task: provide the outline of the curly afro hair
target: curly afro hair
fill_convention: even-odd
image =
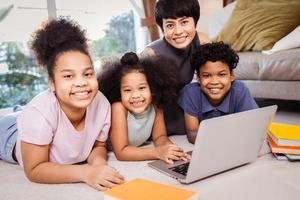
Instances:
[[[132,52],[128,52],[123,55],[121,59],[117,59],[114,61],[109,62],[104,64],[103,71],[99,74],[98,78],[99,90],[106,96],[110,103],[113,103],[121,100],[120,84],[123,76],[131,72],[137,71],[145,75],[151,91],[152,97],[152,104],[160,108],[175,103],[178,97],[179,93],[179,84],[178,80],[179,75],[177,66],[174,61],[161,56],[153,56],[145,58],[139,58],[136,54]]]
[[[61,17],[57,20],[51,20],[40,29],[34,33],[32,38],[31,47],[34,52],[39,63],[43,66],[47,67],[48,74],[50,78],[53,78],[53,68],[55,65],[56,60],[59,55],[65,52],[75,50],[73,51],[78,51],[85,54],[90,57],[88,51],[87,40],[85,36],[85,31],[81,29],[79,25],[68,18]]]
[[[219,61],[220,61],[228,65],[229,67],[230,73],[237,66],[239,59],[238,55],[237,54],[229,45],[224,43],[222,41],[220,42],[208,43],[200,46],[196,49],[191,59],[191,63],[194,69],[197,73],[198,78],[199,76],[199,71],[201,67],[202,66],[208,61],[214,62]]]

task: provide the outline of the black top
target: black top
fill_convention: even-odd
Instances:
[[[153,42],[148,45],[151,49],[153,49],[156,55],[162,55],[170,58],[174,60],[178,66],[179,68],[181,87],[182,88],[187,84],[191,82],[193,78],[195,72],[193,70],[191,64],[191,57],[196,47],[200,45],[198,34],[196,34],[190,45],[187,48],[183,49],[179,49],[175,48],[167,42],[165,38],[162,38]]]
[[[180,88],[182,88],[186,85],[191,82],[195,73],[191,65],[191,58],[194,51],[196,47],[200,45],[198,34],[196,34],[194,38],[188,47],[184,49],[179,49],[175,48],[167,42],[165,38],[160,39],[155,41],[148,45],[154,51],[156,55],[161,55],[173,59],[179,67],[180,83]],[[186,134],[184,119],[183,111],[176,103],[175,105],[167,106],[164,110],[164,118],[168,134],[174,134],[179,135]]]

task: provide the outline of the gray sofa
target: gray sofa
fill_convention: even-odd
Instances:
[[[250,91],[254,98],[274,99],[287,100],[295,100],[300,101],[300,48],[296,48],[277,52],[270,55],[264,54],[260,52],[239,52],[240,60],[238,66],[234,72],[237,79],[241,80],[249,87]]]

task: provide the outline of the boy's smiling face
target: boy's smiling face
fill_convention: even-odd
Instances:
[[[223,100],[225,96],[229,90],[232,82],[235,78],[232,72],[231,73],[229,67],[227,64],[220,61],[213,62],[211,61],[207,61],[204,65],[200,67],[199,72],[198,83],[199,83],[202,90],[207,96],[210,103],[214,106],[218,106]]]

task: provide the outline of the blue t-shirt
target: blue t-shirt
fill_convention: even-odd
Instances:
[[[237,80],[233,81],[230,89],[223,100],[220,105],[216,107],[211,104],[208,99],[205,93],[201,89],[198,82],[191,83],[185,86],[182,91],[181,95],[178,101],[178,103],[185,113],[198,118],[200,121],[203,120],[216,117],[225,115],[244,111],[259,108],[250,93],[248,88],[240,81]]]

